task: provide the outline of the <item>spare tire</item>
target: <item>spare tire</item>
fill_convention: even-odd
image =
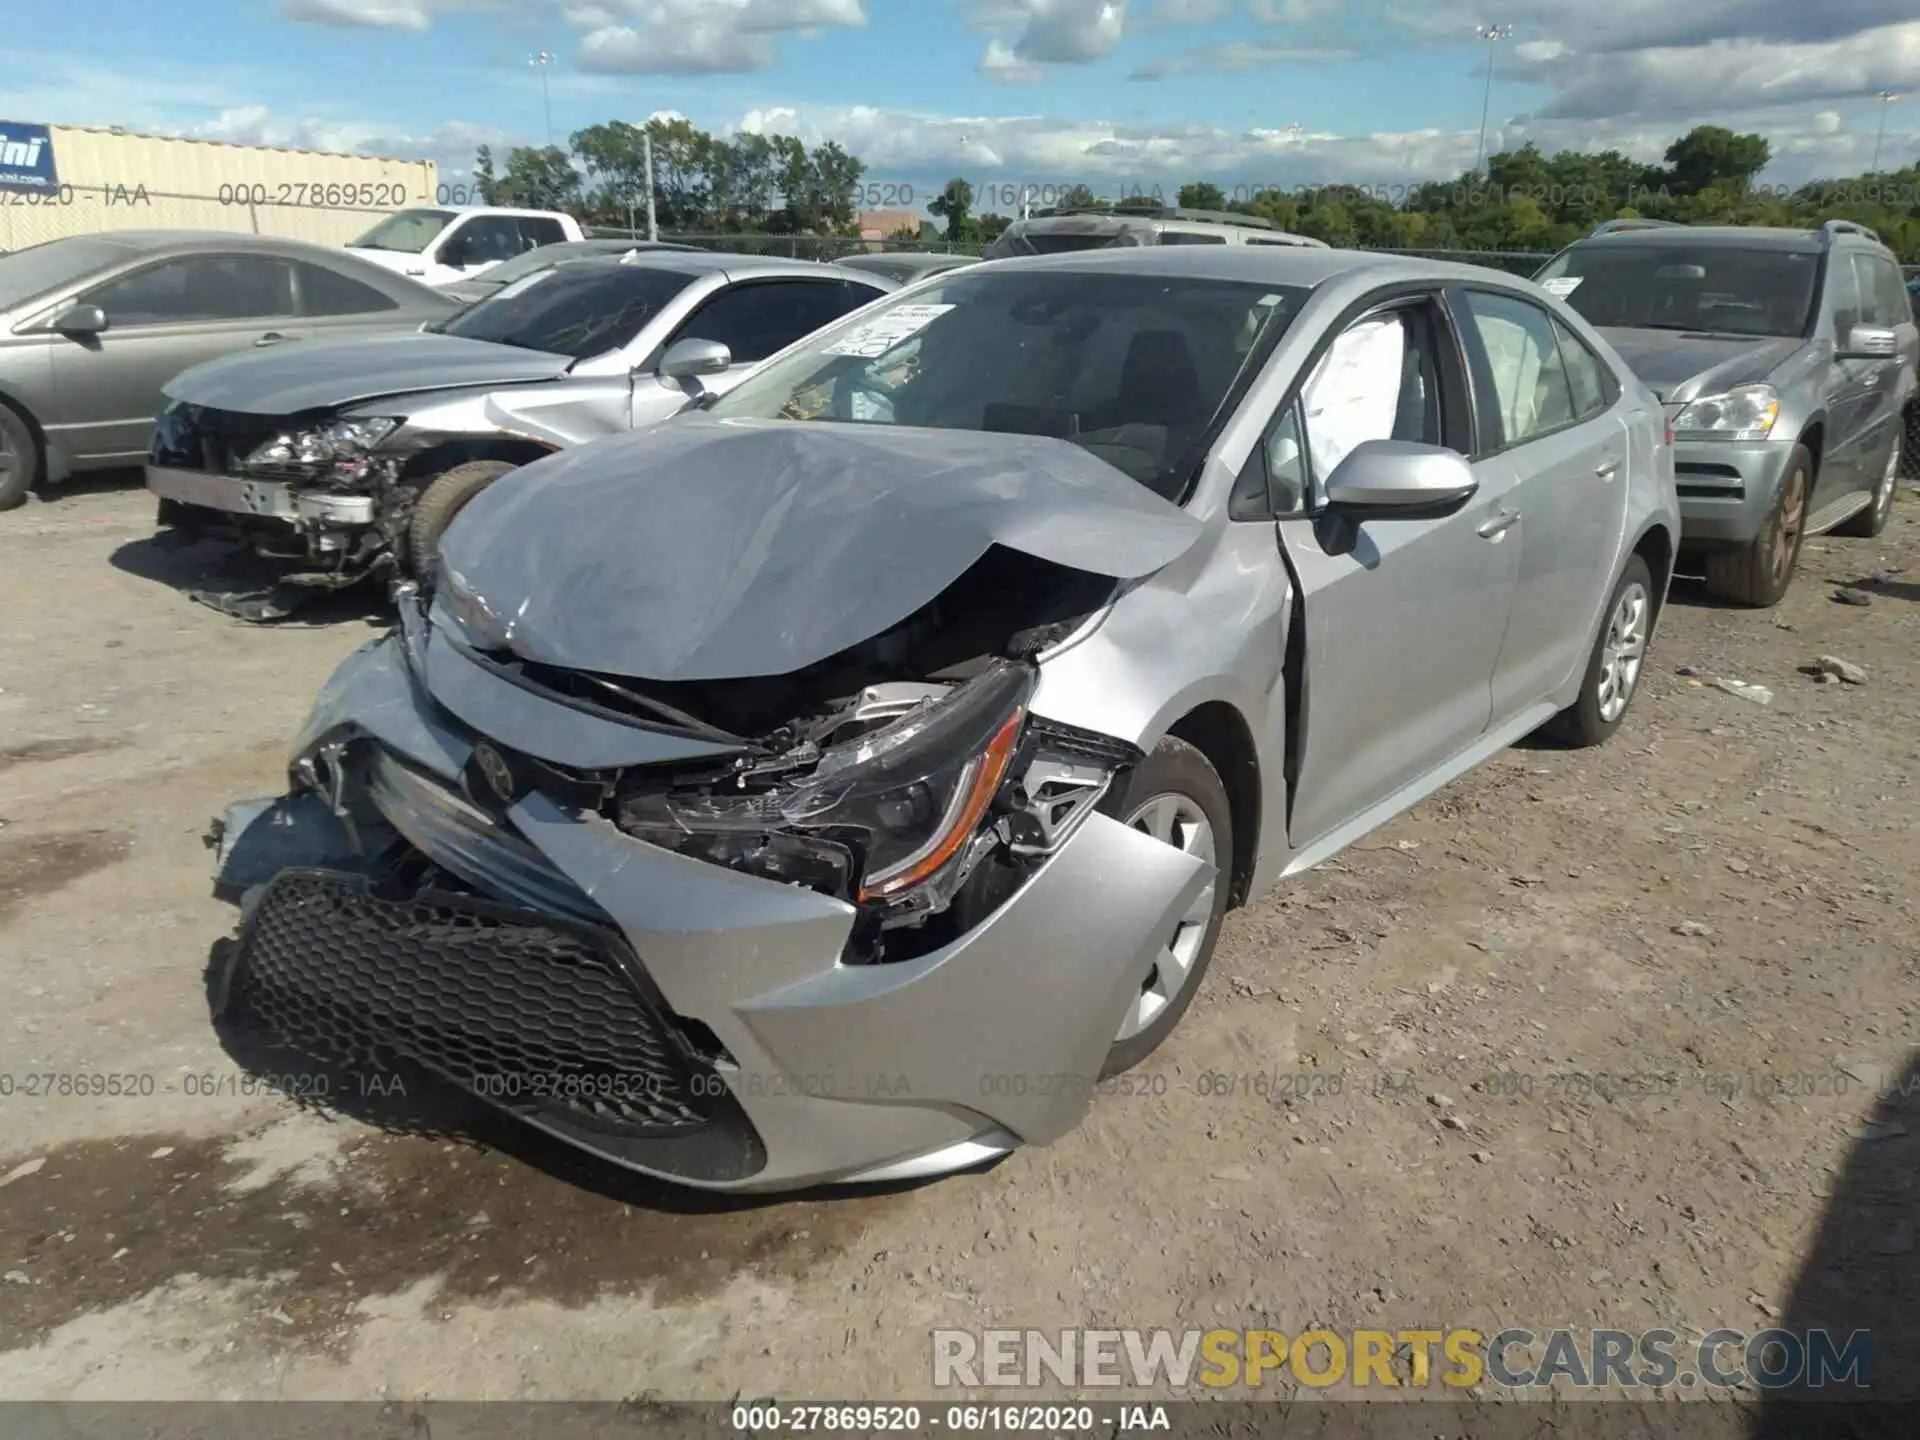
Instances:
[[[414,504],[408,523],[406,566],[413,578],[426,579],[431,575],[438,558],[440,540],[455,517],[474,497],[500,476],[518,467],[510,462],[482,459],[458,465],[440,474],[424,487]]]

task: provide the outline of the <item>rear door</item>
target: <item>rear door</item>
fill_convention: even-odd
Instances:
[[[1864,482],[1871,486],[1882,479],[1902,425],[1902,406],[1920,346],[1898,270],[1891,261],[1862,251],[1851,256],[1868,324],[1895,330],[1897,338],[1896,355],[1874,362],[1861,361],[1871,372],[1862,406],[1862,466]]]
[[[1422,518],[1375,518],[1356,524],[1326,514],[1326,479],[1356,444],[1375,439],[1413,440],[1475,454],[1473,415],[1464,349],[1438,294],[1420,293],[1398,298],[1344,326],[1309,373],[1295,407],[1283,406],[1265,440],[1281,543],[1303,595],[1305,681],[1298,708],[1289,838],[1296,851],[1319,840],[1431,773],[1484,735],[1491,712],[1491,686],[1518,575],[1519,547],[1511,512],[1513,465],[1500,452],[1473,459],[1479,492],[1452,514]]]
[[[1612,568],[1626,524],[1628,443],[1621,382],[1577,336],[1537,303],[1507,293],[1464,286],[1455,296],[1480,396],[1480,433],[1488,455],[1501,455],[1515,467],[1511,506],[1520,518],[1516,531],[1519,565],[1512,612],[1493,678],[1492,715],[1496,725],[1551,695],[1587,659],[1599,613],[1612,583]]]
[[[136,463],[144,457],[165,384],[187,368],[250,347],[262,348],[306,338],[311,332],[298,313],[291,263],[278,257],[242,254],[208,254],[164,260],[132,270],[74,297],[77,302],[100,306],[109,328],[95,337],[56,337],[52,363],[60,410],[57,424],[49,425],[81,460]]]

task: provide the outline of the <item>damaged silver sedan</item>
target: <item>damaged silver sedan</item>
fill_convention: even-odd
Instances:
[[[1676,529],[1672,463],[1660,409],[1592,330],[1551,296],[1493,272],[1333,251],[1164,248],[1020,260],[960,270],[810,336],[699,413],[542,460],[474,499],[447,533],[430,591],[402,587],[399,629],[348,658],[324,689],[295,748],[289,794],[233,808],[217,828],[222,885],[243,911],[216,1004],[313,1053],[365,1065],[400,1056],[609,1161],[696,1187],[759,1191],[942,1174],[1070,1131],[1101,1086],[1161,1045],[1194,999],[1228,908],[1321,861],[1538,726],[1595,744],[1622,723],[1663,601]]]

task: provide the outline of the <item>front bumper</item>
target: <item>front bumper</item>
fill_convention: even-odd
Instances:
[[[196,508],[213,510],[235,515],[278,520],[302,529],[314,526],[360,527],[372,524],[376,511],[373,497],[298,489],[284,483],[149,465],[145,468],[146,487],[157,496]]]
[[[1675,476],[1680,510],[1683,545],[1729,548],[1749,544],[1763,532],[1795,448],[1791,440],[1747,442],[1679,440],[1675,444]]]
[[[939,1173],[1068,1132],[1083,1116],[1127,1004],[1181,915],[1211,878],[1210,866],[1100,815],[1091,818],[994,913],[950,945],[914,960],[879,966],[843,963],[856,912],[841,901],[657,849],[533,791],[496,820],[461,791],[473,732],[422,688],[452,651],[406,657],[423,640],[394,636],[352,655],[323,692],[301,745],[341,743],[328,767],[342,796],[361,795],[376,825],[357,827],[369,852],[387,826],[465,894],[384,901],[339,857],[339,830],[323,809],[286,800],[255,820],[276,846],[264,867],[244,830],[228,834],[222,874],[250,891],[229,990],[298,1046],[371,1054],[384,1050],[423,1064],[542,1129],[626,1167],[701,1188],[764,1191]],[[595,746],[605,755],[646,732],[573,712],[533,753],[560,763]],[[686,1110],[648,1128],[629,1116],[588,1113],[612,1092]],[[471,675],[460,708],[470,717],[487,703]],[[299,833],[311,834],[311,860],[290,861]],[[591,740],[577,730],[588,719],[607,732]]]

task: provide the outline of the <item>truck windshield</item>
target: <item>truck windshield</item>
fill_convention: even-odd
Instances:
[[[1707,332],[1758,337],[1804,336],[1811,328],[1819,263],[1818,251],[1738,246],[1604,242],[1570,247],[1535,276],[1536,281],[1557,294],[1594,326]]]
[[[404,210],[385,218],[352,243],[351,248],[382,250],[419,254],[456,218],[454,212],[442,210]]]

